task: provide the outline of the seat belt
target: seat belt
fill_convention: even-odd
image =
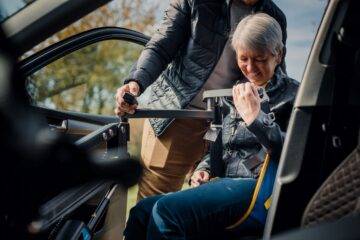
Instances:
[[[224,177],[225,175],[224,163],[222,159],[223,157],[223,148],[222,135],[222,131],[220,128],[217,132],[217,136],[215,142],[211,142],[210,145],[210,176],[211,178],[220,177]]]
[[[222,177],[226,176],[225,175],[223,157],[223,151],[222,132],[223,112],[222,101],[222,97],[216,97],[214,104],[214,118],[210,126],[209,130],[205,133],[204,139],[210,142],[210,178]]]

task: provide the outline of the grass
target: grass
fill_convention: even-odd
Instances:
[[[139,185],[136,185],[128,189],[127,202],[127,208],[126,215],[128,219],[130,209],[134,206],[135,206],[137,198],[138,186]]]

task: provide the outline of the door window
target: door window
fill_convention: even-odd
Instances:
[[[114,104],[114,96],[116,89],[123,84],[123,80],[129,73],[132,66],[139,56],[143,46],[134,43],[117,40],[107,40],[90,45],[65,56],[49,64],[28,77],[26,86],[28,92],[31,97],[33,105],[45,107],[50,109],[75,111],[94,114],[113,114]]]

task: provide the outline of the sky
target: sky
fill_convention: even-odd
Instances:
[[[302,75],[305,68],[306,62],[311,49],[312,43],[316,35],[318,27],[321,21],[323,14],[328,2],[327,0],[273,0],[285,14],[287,19],[287,33],[288,37],[287,42],[287,53],[286,57],[287,71],[289,76],[301,82]]]
[[[4,18],[17,11],[25,5],[23,1],[21,0],[0,0],[0,20],[1,22]]]

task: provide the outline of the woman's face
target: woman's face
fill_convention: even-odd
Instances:
[[[280,54],[275,55],[268,51],[264,52],[258,51],[254,51],[246,49],[238,49],[237,54],[237,62],[240,69],[244,75],[250,82],[255,84],[259,86],[263,86],[273,77],[276,66],[281,62],[281,58]]]

